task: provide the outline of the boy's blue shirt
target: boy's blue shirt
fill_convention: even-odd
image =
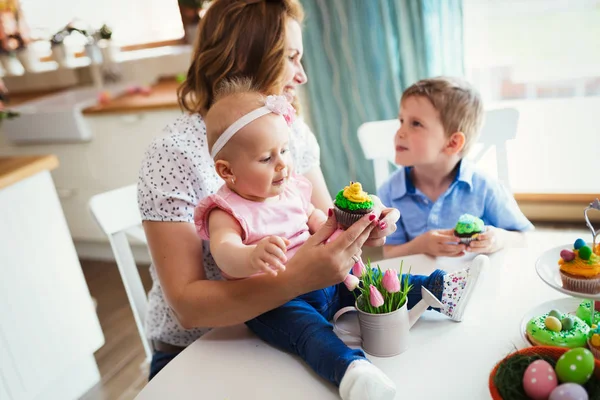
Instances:
[[[378,189],[378,195],[385,206],[399,209],[401,217],[397,223],[397,231],[387,237],[386,245],[397,245],[405,243],[430,230],[439,229],[453,229],[459,217],[463,214],[467,213],[481,218],[485,224],[511,231],[526,231],[534,228],[530,221],[524,216],[510,192],[500,182],[477,171],[472,163],[463,159],[458,166],[458,171],[454,180],[445,193],[433,203],[413,185],[410,175],[411,167],[402,167],[395,171],[385,183]]]

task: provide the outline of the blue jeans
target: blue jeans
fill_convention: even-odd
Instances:
[[[150,366],[149,375],[149,381],[161,370],[180,353],[178,352],[174,353],[170,353],[155,351],[153,354]]]
[[[320,376],[338,386],[351,362],[366,358],[362,350],[352,349],[343,343],[333,331],[333,326],[328,322],[339,309],[354,304],[354,295],[342,284],[311,292],[294,299],[280,307],[265,313],[247,322],[247,326],[264,341],[276,347],[299,356]],[[409,282],[413,287],[408,296],[408,309],[412,307],[421,300],[421,286],[425,286],[429,290],[440,300],[442,296],[444,271],[436,270],[430,276],[414,275],[409,275]]]

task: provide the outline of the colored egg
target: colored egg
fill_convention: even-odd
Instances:
[[[584,246],[586,245],[586,243],[583,239],[579,238],[574,242],[574,247],[575,249],[579,249]]]
[[[560,332],[562,329],[562,325],[559,319],[553,316],[547,316],[545,320],[545,327],[550,330],[556,332]]]
[[[588,400],[589,396],[583,386],[573,383],[565,383],[556,387],[551,393],[548,400]]]
[[[596,333],[595,332],[592,336],[591,341],[592,345],[595,347],[600,347],[600,335]]]
[[[562,314],[559,310],[555,309],[553,309],[547,314],[550,316],[552,316],[560,320],[562,315]]]
[[[574,321],[572,317],[566,317],[561,320],[562,330],[568,330],[572,329],[574,325]]]
[[[550,394],[558,385],[556,374],[553,368],[549,363],[543,360],[536,360],[528,366],[523,376],[523,388],[528,396],[533,399],[547,399]]]
[[[568,382],[582,384],[586,383],[590,378],[594,370],[594,358],[592,354],[588,349],[582,348],[576,348],[568,351],[561,356],[557,362],[555,370],[558,377],[561,382],[566,383]]]
[[[592,252],[591,248],[587,245],[582,247],[579,250],[579,257],[584,260],[589,260],[591,256]]]
[[[560,252],[560,256],[565,262],[569,262],[575,259],[575,254],[574,252],[570,250],[565,249]]]

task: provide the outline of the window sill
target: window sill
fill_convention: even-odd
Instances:
[[[118,64],[133,61],[185,54],[191,54],[192,46],[184,44],[185,45],[174,45],[125,51],[121,51],[115,55],[114,62]],[[38,74],[61,70],[72,70],[89,67],[91,63],[90,57],[83,56],[72,59],[68,66],[60,66],[56,61],[51,61],[41,62],[31,69],[21,74],[12,74],[4,70],[4,74],[0,74],[0,77],[12,77],[33,75]]]

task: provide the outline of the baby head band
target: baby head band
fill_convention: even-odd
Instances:
[[[226,144],[234,135],[236,133],[248,124],[261,117],[270,113],[281,115],[290,127],[295,118],[295,110],[293,107],[283,95],[269,95],[265,101],[265,105],[246,114],[237,120],[225,130],[225,131],[215,142],[212,148],[211,157],[213,160]]]

